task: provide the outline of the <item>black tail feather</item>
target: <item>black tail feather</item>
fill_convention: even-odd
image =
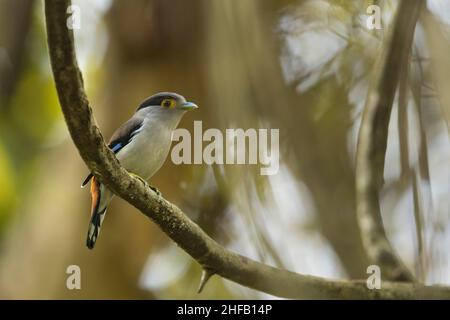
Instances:
[[[86,244],[89,249],[93,249],[94,247],[99,234],[101,225],[107,208],[104,208],[103,210],[99,212],[95,212],[92,217],[89,225],[87,237]]]

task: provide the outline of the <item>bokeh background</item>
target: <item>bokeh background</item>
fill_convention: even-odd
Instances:
[[[256,165],[213,166],[201,165],[175,165],[168,159],[163,167],[150,181],[167,199],[178,205],[211,236],[226,247],[264,263],[302,273],[341,279],[367,278],[368,257],[363,248],[355,214],[354,164],[357,135],[367,89],[373,75],[373,67],[383,45],[397,1],[284,0],[132,0],[73,1],[81,10],[80,30],[75,30],[77,54],[96,119],[106,138],[131,115],[144,98],[158,91],[176,91],[198,104],[200,109],[187,115],[179,126],[192,130],[193,120],[203,120],[203,128],[280,128],[280,171],[274,176],[261,176]],[[90,252],[85,246],[90,206],[89,190],[78,187],[88,171],[69,137],[58,103],[48,58],[42,0],[0,0],[0,298],[77,299],[106,298],[274,298],[214,276],[200,295],[196,293],[201,271],[200,266],[174,244],[147,218],[121,199],[115,198],[109,210],[96,249]],[[450,1],[429,0],[417,26],[408,74],[402,77],[403,99],[396,98],[390,124],[384,188],[381,195],[382,213],[389,238],[402,259],[420,280],[428,284],[450,284],[450,144],[449,140],[450,106]],[[375,3],[382,8],[382,29],[369,31],[366,27],[366,7]],[[66,268],[74,264],[81,267],[81,290],[68,290]]]

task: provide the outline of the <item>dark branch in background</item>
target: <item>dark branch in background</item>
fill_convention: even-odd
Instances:
[[[423,24],[426,35],[427,44],[429,49],[432,74],[433,87],[437,90],[440,105],[446,124],[449,135],[450,133],[450,91],[448,88],[448,84],[450,72],[450,65],[448,62],[448,55],[450,50],[450,46],[446,32],[449,28],[441,22],[428,10],[423,11],[421,17],[421,21]]]
[[[25,56],[26,39],[29,31],[32,20],[32,13],[34,6],[34,0],[3,0],[0,5],[0,111],[9,107],[10,98],[12,97],[20,75]]]
[[[385,279],[397,281],[414,281],[413,276],[396,254],[388,240],[383,225],[379,200],[379,193],[383,183],[383,178],[389,123],[393,102],[401,71],[406,70],[416,23],[424,0],[404,0],[399,3],[392,27],[392,31],[382,53],[381,59],[377,65],[375,80],[369,90],[360,128],[356,160],[357,213],[364,244],[370,259],[379,266]]]
[[[412,169],[409,160],[408,119],[409,86],[408,84],[410,72],[410,56],[408,56],[400,73],[398,88],[398,131],[399,137],[401,173],[400,177],[401,183],[411,184],[412,179],[413,193],[413,198],[415,225],[418,251],[417,256],[416,270],[415,274],[419,282],[423,282],[425,278],[424,257],[423,232],[422,213],[420,185],[416,169]]]
[[[81,156],[93,173],[116,194],[137,208],[154,222],[174,241],[206,270],[205,279],[209,273],[214,273],[248,287],[281,297],[294,298],[351,298],[358,299],[381,298],[450,298],[450,288],[433,286],[416,286],[409,284],[384,282],[381,290],[368,290],[365,281],[337,281],[299,274],[265,265],[225,249],[207,235],[198,225],[193,222],[177,207],[159,196],[137,179],[129,175],[106,145],[92,115],[92,111],[84,91],[82,77],[76,61],[72,31],[66,27],[66,9],[71,2],[67,0],[45,0],[45,10],[49,52],[56,86],[62,110],[72,138]]]

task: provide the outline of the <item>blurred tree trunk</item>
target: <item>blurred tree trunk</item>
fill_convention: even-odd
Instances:
[[[24,55],[26,40],[30,26],[34,0],[3,0],[0,4],[0,94],[0,111],[8,105],[9,100],[13,93],[22,68],[22,62]]]

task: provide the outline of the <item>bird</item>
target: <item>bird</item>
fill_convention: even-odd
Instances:
[[[130,173],[138,177],[146,183],[162,166],[170,150],[172,130],[175,130],[183,116],[186,112],[199,108],[195,103],[187,101],[182,95],[171,92],[160,92],[145,99],[138,107],[133,116],[118,128],[111,137],[108,146],[115,154],[121,165]],[[91,197],[91,216],[88,229],[86,245],[89,249],[94,249],[108,206],[115,195],[90,172],[80,187],[85,187],[91,181],[90,189]],[[151,188],[158,193],[157,189]]]

